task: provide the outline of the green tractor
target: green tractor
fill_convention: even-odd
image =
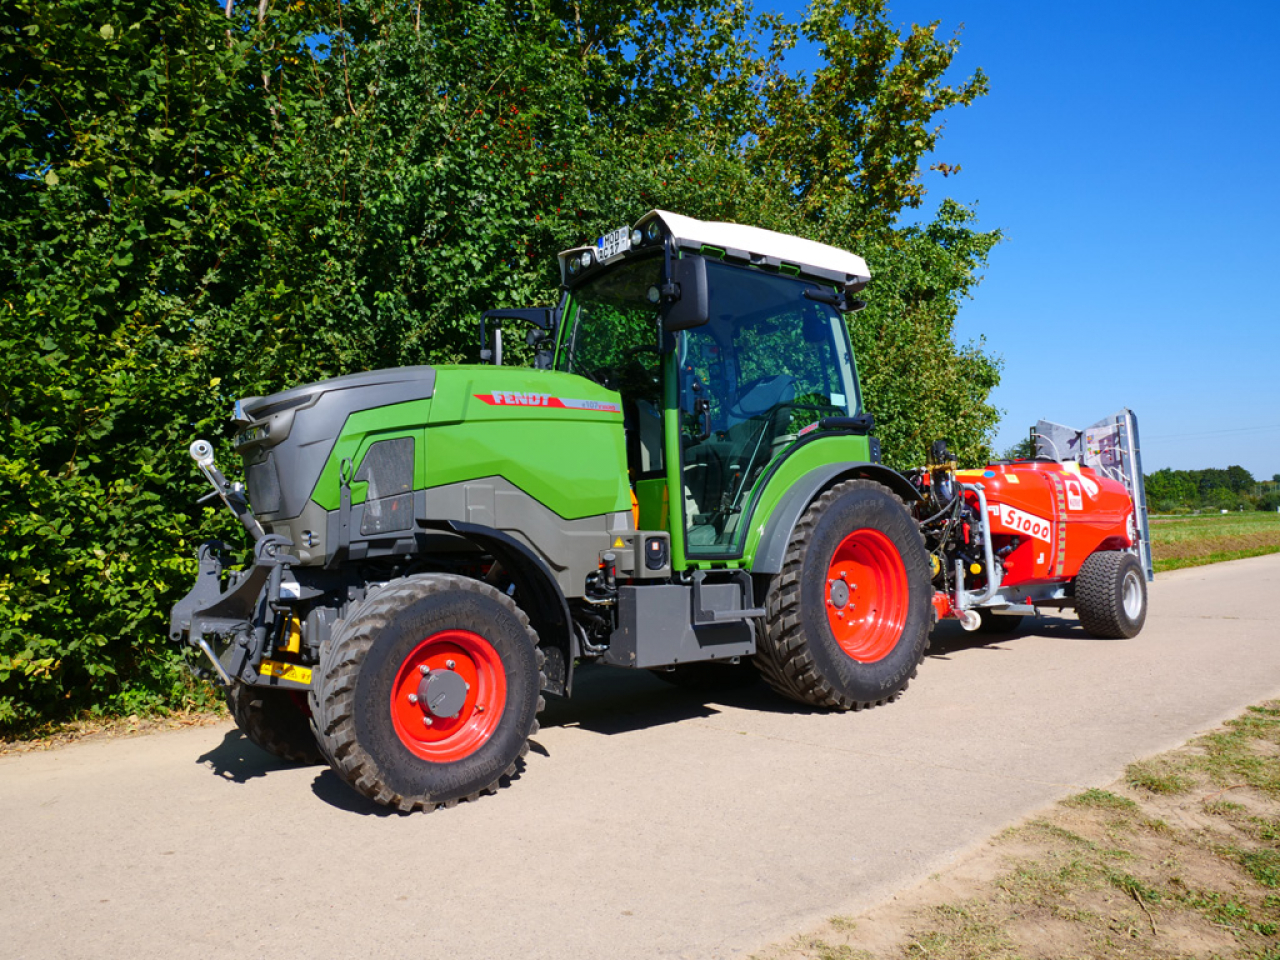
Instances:
[[[652,211],[636,224],[561,255],[562,297],[557,308],[491,311],[481,321],[482,364],[373,370],[237,402],[234,415],[245,484],[227,482],[205,441],[192,444],[192,457],[255,540],[252,565],[232,570],[228,546],[203,544],[195,587],[172,611],[171,636],[205,653],[245,736],[285,760],[327,763],[359,793],[404,811],[450,805],[496,790],[526,752],[545,693],[569,697],[577,665],[587,662],[651,671],[681,684],[729,683],[756,671],[780,694],[813,707],[850,711],[894,700],[917,672],[933,620],[930,558],[909,506],[921,497],[909,480],[884,466],[862,401],[845,316],[870,274],[860,256],[775,232]],[[525,324],[534,367],[502,365],[502,329]]]

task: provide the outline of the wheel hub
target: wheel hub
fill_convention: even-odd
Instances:
[[[848,585],[846,581],[842,579],[836,579],[830,582],[829,595],[829,603],[838,610],[842,610],[848,605],[850,598],[850,593]]]
[[[422,677],[417,690],[418,704],[431,715],[440,718],[455,718],[465,703],[469,686],[456,672],[447,669],[431,671]]]

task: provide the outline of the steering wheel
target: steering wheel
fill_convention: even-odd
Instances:
[[[585,376],[608,389],[617,391],[623,386],[628,370],[633,367],[650,378],[654,385],[660,381],[660,370],[652,370],[635,359],[638,354],[651,353],[661,358],[662,351],[656,346],[644,345],[627,349],[624,355],[618,359],[618,363],[610,364],[583,371]]]
[[[770,375],[748,382],[739,392],[738,398],[727,406],[728,413],[737,420],[745,420],[769,412],[782,404],[782,398],[795,384],[795,379],[788,375]]]

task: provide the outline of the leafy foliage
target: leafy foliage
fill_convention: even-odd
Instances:
[[[476,5],[447,0],[306,0],[216,5],[194,0],[11,0],[0,16],[0,345],[8,358],[0,430],[0,728],[93,710],[135,711],[199,695],[183,681],[165,637],[168,607],[190,584],[195,544],[211,535],[238,536],[222,513],[191,506],[203,491],[184,451],[196,435],[226,442],[221,420],[232,399],[365,368],[475,358],[475,318],[482,308],[550,303],[557,281],[554,253],[658,207],[797,233],[865,253],[877,276],[853,325],[861,372],[891,462],[914,463],[933,437],[946,435],[965,460],[982,460],[997,413],[986,400],[999,372],[980,344],[956,348],[951,323],[999,235],[977,231],[970,211],[946,202],[933,223],[898,229],[896,219],[923,198],[916,167],[938,141],[937,115],[986,91],[981,73],[953,87],[944,80],[957,44],[924,25],[899,36],[882,0],[819,0],[800,23],[753,13],[741,0],[510,0]],[[823,66],[809,79],[786,72],[781,58],[800,36],[822,49]]]
[[[1280,483],[1255,480],[1251,473],[1236,464],[1224,469],[1180,470],[1164,468],[1144,477],[1148,501],[1154,512],[1166,513],[1204,509],[1223,510],[1255,509],[1273,511],[1280,505]]]

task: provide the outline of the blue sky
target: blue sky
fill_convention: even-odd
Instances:
[[[963,167],[950,179],[925,172],[929,207],[945,196],[976,206],[982,227],[1005,233],[974,296],[961,310],[955,336],[962,341],[983,337],[1006,365],[993,402],[1004,411],[996,448],[1012,446],[1039,417],[1081,427],[1127,406],[1140,416],[1144,470],[1244,466],[1259,480],[1280,474],[1280,180],[1280,2],[1162,2],[1044,4],[1000,0],[889,0],[893,19],[903,25],[941,20],[945,36],[964,23],[954,80],[980,66],[990,77],[990,95],[949,114],[935,159]],[[800,51],[793,61],[797,68],[812,69],[813,55]],[[757,9],[799,9],[762,0]]]

